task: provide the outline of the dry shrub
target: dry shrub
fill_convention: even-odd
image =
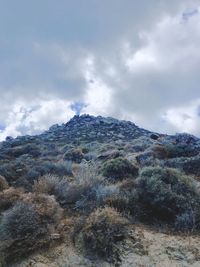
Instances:
[[[86,212],[90,211],[96,207],[97,201],[97,191],[99,187],[104,184],[104,180],[98,173],[95,163],[92,162],[88,163],[86,162],[81,164],[74,174],[74,181],[70,182],[64,179],[60,181],[56,187],[55,194],[56,198],[60,205],[66,209],[75,209]]]
[[[36,181],[34,181],[34,184],[32,188],[34,192],[39,193],[44,193],[49,194],[51,195],[55,193],[55,189],[58,184],[60,181],[59,177],[58,177],[54,175],[48,174],[41,177]]]
[[[29,194],[24,194],[22,200],[24,201],[23,202],[31,204],[34,208],[37,213],[41,216],[43,220],[47,221],[49,223],[58,223],[62,216],[62,210],[59,205],[56,201],[54,197],[55,196],[50,196],[43,194],[31,193],[27,193]]]
[[[0,226],[0,257],[3,257],[5,261],[5,264],[9,264],[11,262],[15,262],[23,257],[28,255],[32,252],[41,248],[49,246],[59,234],[57,232],[57,228],[62,218],[62,210],[59,205],[55,200],[53,196],[50,196],[42,194],[37,194],[29,193],[22,196],[20,201],[19,201],[11,208],[2,214],[2,218]]]
[[[83,244],[86,250],[91,253],[104,258],[109,261],[112,261],[118,257],[117,243],[123,241],[128,235],[128,221],[124,218],[114,209],[109,207],[106,207],[102,209],[98,209],[92,213],[90,215],[85,221],[81,230],[81,233]]]
[[[0,192],[8,188],[9,186],[5,178],[6,177],[4,177],[0,175]]]
[[[15,204],[18,200],[20,200],[24,192],[23,189],[19,188],[15,188],[11,187],[1,192],[0,193],[0,212],[1,212],[9,208]]]
[[[64,159],[70,161],[77,163],[81,163],[81,162],[84,157],[84,156],[83,152],[81,148],[72,148],[72,149],[66,152],[64,156]]]

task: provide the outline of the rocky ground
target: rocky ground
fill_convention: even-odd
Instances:
[[[19,267],[77,267],[112,267],[116,266],[127,267],[133,266],[134,267],[200,267],[200,237],[189,235],[176,235],[168,233],[163,233],[145,226],[134,226],[134,229],[137,234],[138,241],[129,239],[125,243],[121,245],[121,261],[119,265],[111,264],[107,262],[88,259],[78,252],[78,251],[73,245],[69,243],[66,245],[63,244],[44,252],[35,254],[21,263],[12,266]]]

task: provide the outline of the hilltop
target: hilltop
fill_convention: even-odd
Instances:
[[[173,135],[160,134],[143,129],[131,122],[98,116],[82,115],[75,116],[67,123],[60,125],[53,125],[50,129],[39,135],[31,136],[7,137],[5,141],[0,143],[0,266],[34,266],[38,267],[77,266],[162,266],[182,266],[199,266],[200,256],[199,244],[200,218],[200,192],[199,188],[200,174],[200,139],[192,135],[184,133]],[[191,238],[191,246],[187,245],[186,232]],[[159,246],[154,245],[159,242]]]

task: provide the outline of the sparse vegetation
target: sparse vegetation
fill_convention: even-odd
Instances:
[[[200,168],[199,159],[200,143],[199,139],[186,135],[177,136],[153,135],[129,123],[116,121],[110,118],[106,119],[85,116],[77,117],[66,125],[55,126],[40,136],[29,136],[10,138],[0,144],[0,266],[3,258],[5,262],[3,266],[8,266],[25,257],[34,251],[56,245],[55,238],[65,245],[71,242],[72,233],[74,233],[74,240],[82,246],[83,252],[109,262],[115,266],[120,266],[120,246],[129,240],[130,229],[135,229],[132,224],[153,225],[160,230],[171,229],[171,231],[199,234],[200,228],[200,191],[199,186]]]

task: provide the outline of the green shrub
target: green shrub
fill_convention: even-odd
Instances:
[[[102,209],[98,209],[92,213],[90,215],[86,220],[81,230],[81,235],[83,240],[83,244],[86,250],[90,252],[106,259],[112,261],[118,256],[117,243],[124,240],[128,235],[128,221],[124,218],[114,209],[109,207],[106,207]]]
[[[195,206],[199,199],[199,194],[196,192],[192,179],[173,169],[168,168],[152,167],[148,167],[143,170],[140,174],[140,176],[137,181],[137,200],[140,207],[141,214],[144,215],[146,220],[156,219],[161,221],[165,221],[174,224],[177,217],[182,214],[187,212],[188,210],[195,209]]]
[[[116,181],[131,177],[136,177],[138,174],[138,168],[134,166],[131,162],[124,158],[118,157],[119,158],[109,160],[104,163],[102,169],[102,173],[104,176],[113,180]]]

